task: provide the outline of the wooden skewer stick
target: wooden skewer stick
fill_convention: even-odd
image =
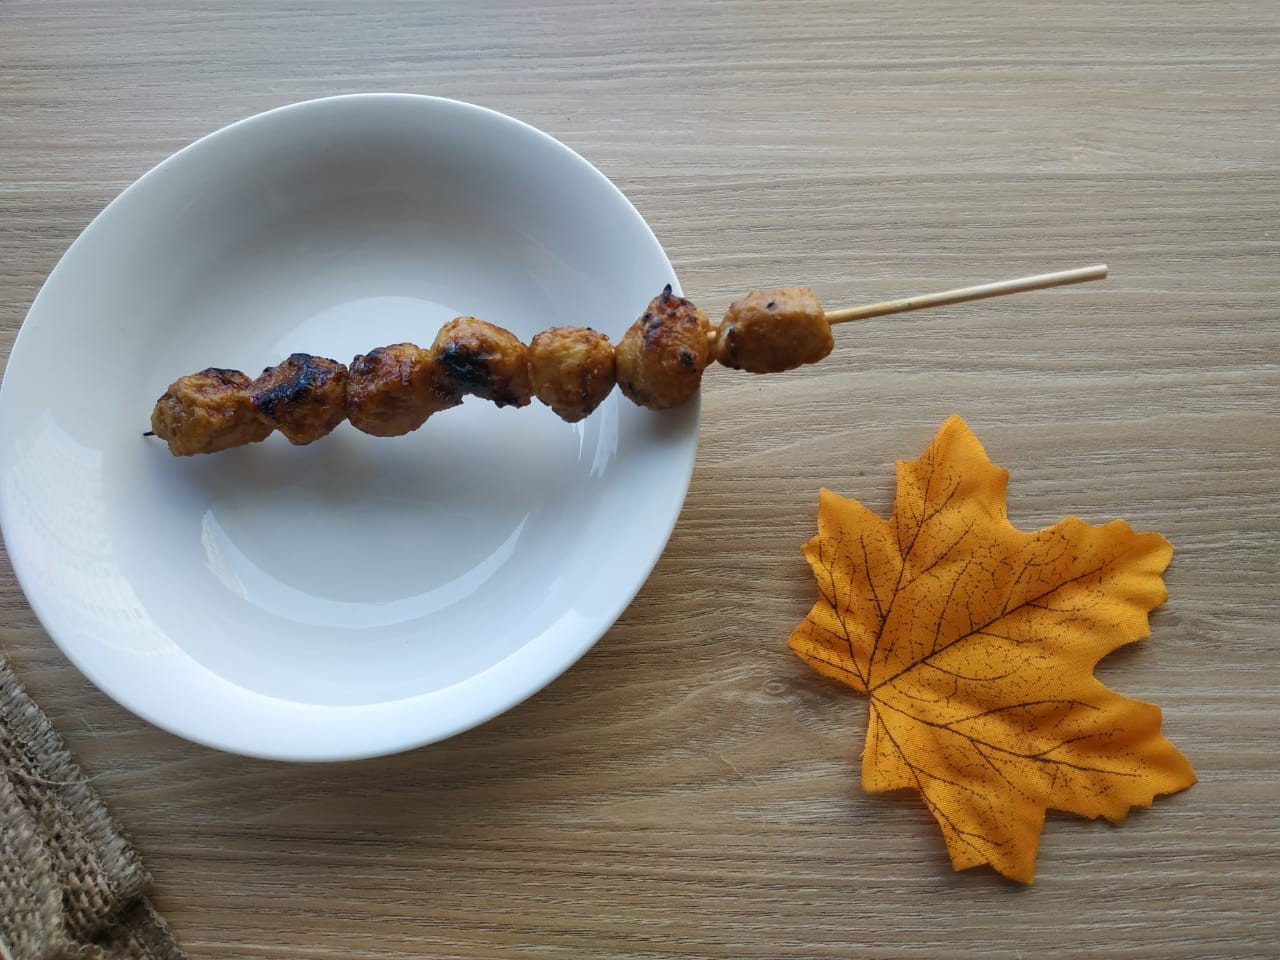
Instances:
[[[1103,279],[1108,275],[1108,269],[1105,263],[1091,266],[953,289],[930,294],[826,312],[827,322],[834,324],[1011,294]]]

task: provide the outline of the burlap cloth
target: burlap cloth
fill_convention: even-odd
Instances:
[[[58,734],[0,657],[0,957],[4,960],[123,960],[181,960],[183,955],[145,895],[149,879],[133,847],[119,832],[107,810],[70,755]]]

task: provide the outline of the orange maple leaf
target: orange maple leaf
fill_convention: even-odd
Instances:
[[[1012,879],[1030,883],[1047,808],[1120,822],[1133,806],[1149,806],[1155,796],[1180,791],[1196,781],[1191,765],[1160,732],[1160,708],[1121,697],[1092,676],[1101,657],[1149,634],[1147,613],[1168,598],[1161,576],[1173,556],[1171,544],[1157,533],[1138,533],[1122,520],[1095,527],[1073,516],[1039,532],[1021,532],[1008,521],[1005,500],[1008,472],[990,462],[976,437],[958,416],[950,418],[919,461],[899,462],[896,505],[889,521],[825,489],[821,493],[818,535],[804,547],[821,596],[788,643],[814,669],[869,695],[870,716],[862,764],[863,787],[869,792],[916,789],[941,828],[953,865],[958,871],[986,863]]]

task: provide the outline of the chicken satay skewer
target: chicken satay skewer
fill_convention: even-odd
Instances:
[[[534,395],[569,423],[590,415],[616,384],[636,404],[659,411],[686,403],[699,389],[704,369],[711,361],[755,373],[779,372],[823,359],[835,347],[830,324],[1103,278],[1105,264],[828,312],[808,287],[753,291],[731,305],[720,325],[714,327],[702,311],[667,286],[613,348],[607,337],[586,328],[559,327],[540,332],[527,348],[509,331],[472,317],[458,317],[442,328],[429,351],[407,343],[378,348],[346,365],[324,358],[297,353],[251,381],[242,372],[211,368],[175,381],[155,405],[150,434],[165,440],[175,455],[207,453],[262,440],[277,428],[294,444],[313,443],[348,418],[357,429],[378,436],[396,436],[416,429],[432,414],[456,405],[469,393],[505,406],[526,406]]]

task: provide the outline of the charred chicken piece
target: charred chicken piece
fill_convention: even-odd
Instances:
[[[249,395],[250,379],[238,370],[208,368],[174,381],[156,403],[151,416],[152,433],[168,442],[169,451],[176,456],[189,456],[202,453],[212,453],[266,439],[274,428],[272,423],[260,415]]]
[[[562,326],[550,328],[537,334],[530,343],[528,350],[530,379],[534,395],[568,423],[578,422],[590,415],[611,392],[616,382],[615,350],[607,336],[587,328]]]
[[[818,300],[809,287],[799,287],[751,292],[731,304],[719,328],[715,346],[716,359],[726,366],[755,373],[779,372],[822,360],[835,347],[830,325]]]
[[[433,414],[459,404],[462,398],[451,385],[430,353],[411,343],[400,343],[371,350],[368,354],[358,355],[350,365],[345,397],[346,414],[353,426],[365,433],[382,437],[400,436],[417,429]]]
[[[471,394],[492,401],[500,407],[507,406],[523,407],[531,402],[532,390],[529,378],[527,348],[515,335],[501,327],[472,317],[457,317],[440,329],[431,349],[432,358],[438,363],[450,386],[461,395]]]
[[[691,302],[672,293],[669,283],[662,293],[651,302],[646,311],[625,333],[616,350],[617,378],[622,392],[632,401],[649,409],[660,410],[676,407],[690,400],[698,392],[703,371],[710,359],[709,337],[712,328],[705,314]]]
[[[333,360],[296,352],[282,363],[267,368],[251,384],[249,392],[255,408],[294,445],[305,445],[325,436],[346,418],[345,397],[348,373],[344,365]]]

